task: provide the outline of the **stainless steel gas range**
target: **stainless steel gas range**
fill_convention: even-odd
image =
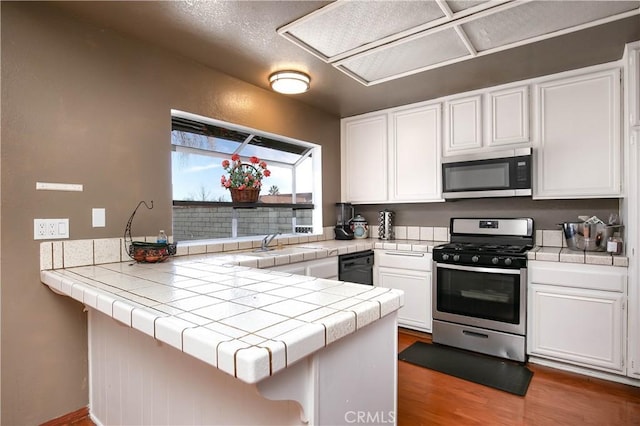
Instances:
[[[526,315],[527,251],[533,247],[533,218],[451,218],[450,223],[450,243],[435,247],[433,251],[434,268],[433,273],[433,327],[432,332],[433,342],[523,362],[526,360]]]

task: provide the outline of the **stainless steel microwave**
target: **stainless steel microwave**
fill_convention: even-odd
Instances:
[[[519,149],[492,153],[482,156],[465,157],[461,156],[443,160],[442,171],[443,196],[445,199],[499,197],[528,196],[532,194],[531,184],[532,176],[532,148]]]

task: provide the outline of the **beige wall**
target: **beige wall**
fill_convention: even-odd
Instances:
[[[39,281],[39,243],[33,240],[33,218],[69,217],[71,239],[121,236],[130,213],[140,200],[154,200],[154,210],[137,212],[133,234],[154,236],[158,229],[171,229],[170,108],[183,110],[322,145],[324,159],[339,158],[339,119],[285,97],[252,86],[175,55],[79,22],[61,14],[47,3],[1,3],[2,45],[1,240],[1,423],[8,425],[36,424],[81,408],[88,403],[87,381],[86,318],[79,303],[53,293]],[[330,162],[324,162],[324,222],[333,222],[333,203],[339,200],[339,176]],[[36,181],[84,184],[84,192],[35,191]],[[91,228],[92,207],[106,207],[107,227]],[[220,178],[211,176],[213,185]]]
[[[550,200],[533,200],[529,197],[514,197],[509,198],[463,199],[438,203],[422,204],[370,205],[355,205],[355,212],[364,216],[370,224],[375,225],[374,230],[377,234],[378,212],[385,209],[394,211],[394,224],[406,226],[435,226],[448,227],[451,217],[523,217],[533,217],[535,229],[559,230],[558,222],[578,221],[578,215],[595,215],[606,221],[610,214],[619,211],[619,199]]]

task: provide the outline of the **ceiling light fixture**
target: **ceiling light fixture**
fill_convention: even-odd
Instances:
[[[304,73],[296,71],[279,71],[269,75],[269,81],[272,89],[277,92],[285,94],[297,94],[305,92],[310,88],[310,77]]]

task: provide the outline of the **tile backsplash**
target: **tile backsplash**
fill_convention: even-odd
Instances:
[[[112,263],[130,260],[127,251],[127,245],[122,238],[107,238],[104,239],[68,240],[62,241],[48,241],[40,243],[40,269],[44,270],[98,264]],[[177,256],[211,253],[219,253],[227,251],[249,250],[260,246],[262,238],[233,241],[197,242],[182,243],[177,246]],[[449,228],[445,227],[415,226],[394,226],[395,240],[418,240],[439,243],[449,241]],[[284,236],[274,239],[273,245],[287,245],[314,242],[334,239],[333,227],[325,227],[322,234],[293,236]],[[540,246],[558,248],[566,248],[566,243],[561,230],[535,230],[535,245]],[[135,241],[155,242],[156,236],[134,237]],[[376,226],[370,226],[369,238],[377,240],[377,230]]]

